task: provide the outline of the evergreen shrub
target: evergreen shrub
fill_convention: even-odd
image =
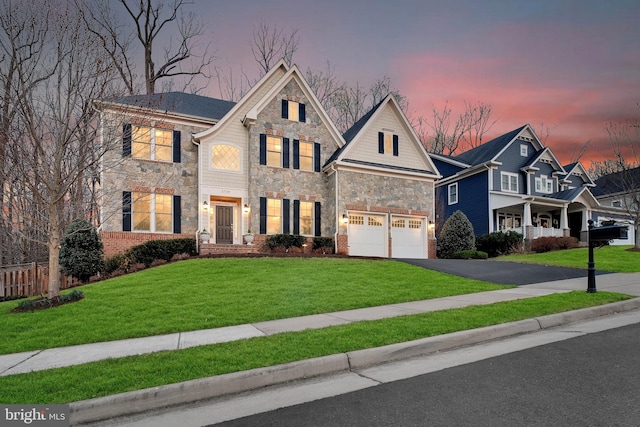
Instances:
[[[476,249],[475,242],[475,236],[472,224],[464,213],[459,210],[451,215],[445,222],[440,232],[438,253],[438,257],[443,258],[451,258],[455,254],[462,251],[472,251]]]
[[[74,277],[83,282],[87,282],[90,278],[102,270],[104,265],[103,258],[103,245],[96,230],[87,220],[81,219],[76,219],[67,228],[61,244],[59,258],[61,271],[64,275]]]

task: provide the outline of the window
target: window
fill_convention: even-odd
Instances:
[[[132,158],[155,160],[172,162],[173,144],[173,131],[132,125],[131,130]]]
[[[385,132],[378,132],[378,152],[381,154],[391,154],[394,156],[399,156],[399,139],[398,135],[393,134]]]
[[[313,213],[314,203],[310,202],[300,201],[299,210],[299,234],[304,235],[313,235]]]
[[[299,170],[313,171],[314,169],[313,153],[314,153],[314,143],[299,141]]]
[[[498,226],[499,230],[506,230],[521,227],[522,222],[522,218],[520,214],[517,214],[500,212],[498,214]]]
[[[382,227],[382,219],[378,217],[374,217],[370,216],[368,218],[368,225],[370,226],[379,227],[377,226]]]
[[[412,229],[421,229],[423,224],[422,220],[409,220],[409,228]]]
[[[612,207],[616,207],[618,208],[622,207],[622,201],[620,200],[613,200],[612,203]]]
[[[541,176],[536,178],[535,179],[535,186],[536,192],[545,193],[549,194],[553,192],[553,180],[544,175]]]
[[[162,232],[172,232],[172,195],[133,192],[133,231],[139,231]]]
[[[282,139],[278,137],[268,136],[267,139],[267,165],[272,166],[281,167],[282,149]]]
[[[448,204],[450,205],[458,203],[458,183],[453,183],[448,186]]]
[[[518,175],[513,173],[503,172],[501,174],[501,190],[507,192],[511,192],[518,193]]]
[[[306,111],[305,104],[299,102],[286,100],[282,99],[282,118],[287,119],[293,121],[306,122]]]
[[[524,157],[527,157],[528,155],[528,146],[525,144],[521,144],[520,147],[520,155]]]
[[[212,167],[215,169],[231,171],[241,171],[240,152],[240,148],[231,145],[221,144],[217,144],[212,147]]]
[[[405,219],[393,219],[392,223],[392,227],[395,228],[404,228],[406,227],[406,223]]]
[[[349,218],[349,224],[354,225],[364,225],[364,216],[360,215],[350,215]]]
[[[282,205],[282,201],[278,199],[267,199],[267,233],[272,234],[281,232],[281,221]]]

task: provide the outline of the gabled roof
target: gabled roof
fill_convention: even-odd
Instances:
[[[234,102],[192,94],[177,92],[168,92],[145,95],[138,95],[128,96],[106,100],[98,101],[97,105],[110,106],[127,105],[145,110],[175,114],[218,121],[231,110],[235,104]]]
[[[495,161],[498,156],[514,141],[522,134],[526,132],[530,133],[535,137],[533,143],[540,149],[543,147],[530,125],[526,124],[516,129],[479,146],[458,155],[454,158],[461,162],[474,166],[491,161]]]
[[[586,179],[582,179],[587,183],[585,184],[592,187],[596,185],[591,178],[588,172],[580,162],[575,162],[564,166],[564,169],[568,178],[574,172],[581,175]]]
[[[592,189],[594,196],[599,197],[623,193],[627,192],[631,189],[640,189],[640,167],[618,172],[603,176],[595,180],[594,182],[596,186]]]
[[[559,173],[566,176],[567,172],[566,171],[548,147],[546,147],[540,151],[534,156],[532,158],[524,168],[533,168],[535,164],[539,162],[543,157],[550,157],[552,162],[556,165],[556,171],[558,171],[553,173]]]
[[[342,137],[346,143],[332,154],[323,167],[324,168],[328,167],[332,163],[357,165],[370,168],[383,169],[413,173],[425,174],[440,177],[438,170],[423,146],[420,142],[412,127],[392,94],[389,94],[356,122],[353,126],[344,133]],[[394,165],[381,164],[347,158],[348,153],[358,140],[377,119],[386,106],[389,106],[397,112],[401,118],[401,123],[414,142],[418,147],[419,152],[423,154],[424,163],[427,168],[422,170]]]

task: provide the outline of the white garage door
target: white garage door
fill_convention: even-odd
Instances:
[[[399,217],[392,217],[391,231],[392,241],[392,258],[426,258],[425,241],[426,229],[425,220],[421,218]]]
[[[349,214],[349,221],[348,230],[349,256],[363,256],[386,257],[387,253],[386,248],[387,244],[386,235],[386,225],[385,216],[364,214]]]

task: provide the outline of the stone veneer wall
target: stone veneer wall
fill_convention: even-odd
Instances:
[[[259,114],[255,124],[251,126],[249,138],[249,201],[252,208],[250,215],[250,228],[255,231],[259,231],[260,218],[259,205],[260,197],[283,199],[290,199],[293,208],[293,200],[321,202],[321,236],[332,237],[335,231],[335,199],[333,195],[333,188],[329,186],[327,176],[322,172],[310,172],[293,169],[293,139],[321,144],[321,164],[325,163],[338,146],[316,112],[307,99],[296,82],[292,80],[283,89]],[[260,134],[265,134],[290,138],[290,169],[271,167],[259,164],[259,144]],[[306,123],[297,122],[281,118],[282,99],[304,103],[306,107]],[[290,232],[294,232],[292,222]],[[293,216],[291,212],[291,222],[293,221]]]
[[[203,131],[206,127],[167,123],[157,124],[157,128],[181,130],[181,163],[175,163],[126,158],[122,158],[122,117],[115,119],[110,133],[120,140],[113,144],[114,150],[107,152],[104,158],[103,182],[105,185],[102,203],[102,219],[101,230],[108,232],[122,232],[122,191],[131,191],[150,192],[177,195],[181,196],[181,230],[183,235],[193,237],[197,229],[198,197],[197,193],[198,179],[198,168],[197,164],[198,148],[191,140],[191,133]],[[131,233],[139,235],[132,240],[139,240],[141,236],[149,236],[148,241],[152,238],[162,239],[165,234],[145,233]],[[144,120],[131,120],[132,124],[151,125],[150,119]]]

